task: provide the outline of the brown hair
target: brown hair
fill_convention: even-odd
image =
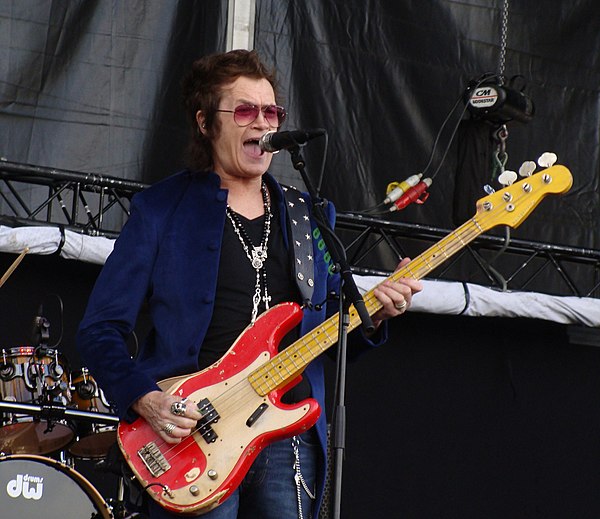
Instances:
[[[256,51],[240,50],[235,50],[228,52],[209,55],[196,60],[182,82],[182,96],[190,131],[186,157],[187,166],[195,170],[208,170],[213,167],[212,148],[211,138],[218,134],[219,128],[215,121],[215,113],[219,106],[224,87],[242,76],[258,79],[267,79],[272,86],[277,97],[275,75],[261,61]],[[204,134],[199,130],[196,115],[199,110],[203,111],[206,130]]]

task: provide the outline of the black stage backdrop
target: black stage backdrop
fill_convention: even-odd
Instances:
[[[596,518],[600,516],[598,381],[599,352],[593,347],[569,343],[566,326],[535,320],[471,318],[410,314],[392,324],[389,344],[350,367],[348,395],[348,447],[344,476],[343,517],[470,518]],[[279,69],[282,91],[291,114],[287,128],[325,127],[330,137],[322,192],[343,210],[360,209],[380,200],[388,183],[423,170],[441,124],[471,79],[498,70],[502,1],[383,1],[257,0],[256,47],[266,61]],[[179,169],[186,133],[178,103],[178,79],[194,57],[225,48],[226,0],[194,2],[4,0],[0,4],[0,155],[12,161],[107,175],[151,183]],[[508,164],[512,169],[546,151],[554,151],[572,171],[576,182],[569,195],[544,201],[514,236],[587,248],[598,248],[599,95],[600,5],[594,0],[510,1],[506,59],[506,76],[522,74],[537,111],[531,123],[509,123]],[[51,341],[67,356],[74,370],[81,367],[72,339],[99,267],[51,257],[27,257],[0,292],[0,335],[4,349],[29,343],[33,319],[41,304],[51,323]],[[483,183],[490,183],[490,165],[475,157],[465,164],[459,159],[470,146],[468,127],[460,131],[434,181],[430,198],[423,206],[411,206],[399,216],[403,221],[453,227],[457,215],[470,211]],[[114,497],[114,483],[86,463],[76,465],[107,497]],[[273,170],[284,181],[300,183],[285,153],[280,153]],[[434,157],[431,173],[437,168],[463,105],[459,103]],[[316,178],[321,165],[320,140],[305,148],[310,174]],[[0,255],[1,273],[15,257]]]
[[[487,72],[499,73],[503,0],[436,1],[256,0],[255,46],[266,62],[277,68],[284,100],[291,114],[287,128],[324,127],[329,133],[329,150],[324,170],[323,194],[345,211],[366,208],[382,200],[387,184],[424,170],[439,129],[470,81]],[[186,129],[179,105],[179,80],[191,61],[202,54],[225,49],[226,0],[152,2],[146,1],[4,0],[0,7],[0,155],[11,161],[107,175],[151,183],[181,168]],[[545,201],[513,235],[523,238],[587,248],[600,248],[598,189],[600,97],[600,32],[594,22],[600,17],[600,6],[595,0],[549,1],[511,0],[507,25],[505,76],[523,75],[518,85],[536,105],[531,123],[508,123],[507,167],[516,170],[524,160],[534,160],[545,151],[553,151],[574,174],[574,186],[568,195]],[[422,206],[412,205],[394,218],[448,228],[463,223],[462,215],[472,216],[475,200],[483,196],[483,184],[496,186],[487,156],[458,152],[473,147],[469,131],[458,131],[442,164],[442,157],[465,105],[460,100],[442,134],[427,175],[434,176],[430,199]],[[295,184],[302,183],[285,153],[279,154],[272,170],[283,180]],[[317,181],[322,163],[322,139],[306,148],[309,174]]]

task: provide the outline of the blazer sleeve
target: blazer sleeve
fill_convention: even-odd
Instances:
[[[131,214],[97,280],[89,299],[86,311],[78,329],[76,340],[82,359],[111,401],[116,404],[118,417],[132,419],[135,415],[127,413],[132,403],[144,394],[159,388],[153,380],[137,367],[128,350],[126,341],[134,328],[140,309],[146,295],[151,289],[151,275],[158,242],[156,226],[145,217],[142,197],[132,200]]]

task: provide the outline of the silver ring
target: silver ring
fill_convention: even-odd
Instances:
[[[174,434],[172,434],[174,430],[177,426],[175,424],[171,423],[167,423],[163,428],[163,430],[168,436],[172,436]]]
[[[407,302],[405,299],[402,303],[394,305],[397,310],[402,310],[407,307]]]
[[[171,404],[171,412],[173,415],[180,416],[185,416],[186,410],[186,404],[182,401],[178,401]]]

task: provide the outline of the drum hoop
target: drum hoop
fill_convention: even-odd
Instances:
[[[28,345],[22,346],[17,346],[9,348],[2,348],[0,351],[0,360],[3,354],[1,350],[4,350],[4,354],[8,357],[31,357],[35,355],[36,347]],[[44,357],[49,357],[53,358],[58,355],[59,360],[64,360],[66,363],[66,357],[58,349],[54,348],[47,348]]]
[[[0,455],[0,462],[11,460],[28,460],[43,463],[63,472],[68,476],[72,478],[93,502],[96,506],[100,514],[103,519],[115,519],[106,501],[93,485],[79,472],[65,464],[54,459],[42,456],[29,454],[16,454],[14,455]]]

